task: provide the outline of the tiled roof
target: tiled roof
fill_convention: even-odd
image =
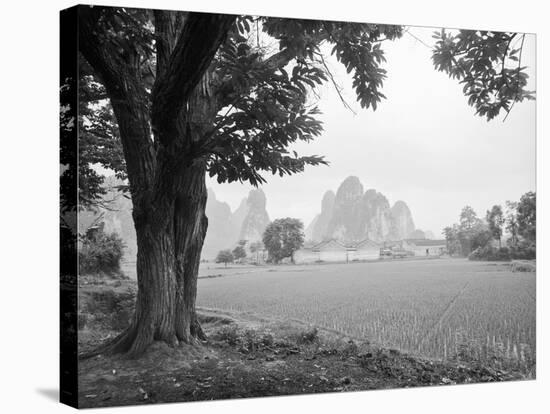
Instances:
[[[446,244],[446,240],[440,240],[420,239],[410,239],[405,241],[410,244],[413,244],[417,246],[445,246]]]
[[[373,241],[369,239],[365,239],[363,240],[350,245],[349,247],[357,248],[368,247],[380,247],[380,244]]]
[[[312,248],[315,252],[323,248],[331,245],[335,245],[335,247],[340,247],[338,248],[346,249],[347,247],[339,241],[335,239],[330,239],[322,242],[316,245]]]

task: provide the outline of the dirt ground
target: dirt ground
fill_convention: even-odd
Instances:
[[[161,343],[154,343],[143,357],[137,360],[130,360],[120,356],[99,356],[79,362],[79,403],[81,408],[142,404],[241,398],[327,392],[336,392],[512,380],[526,379],[519,373],[509,372],[456,361],[445,362],[416,358],[391,349],[380,349],[366,342],[358,342],[331,332],[293,322],[262,319],[248,314],[230,314],[200,309],[200,319],[209,339],[207,343],[173,348]],[[79,339],[81,352],[91,348],[116,332],[102,328],[98,319],[83,330]]]

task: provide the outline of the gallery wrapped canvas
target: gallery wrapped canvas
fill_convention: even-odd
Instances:
[[[60,65],[61,237],[61,401],[75,407],[97,407],[535,379],[536,373],[535,295],[536,235],[534,34],[382,24],[85,5],[61,11]]]

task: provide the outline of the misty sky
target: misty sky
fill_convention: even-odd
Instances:
[[[502,116],[489,122],[475,115],[456,80],[450,80],[446,74],[434,71],[429,48],[406,33],[400,40],[382,43],[386,53],[388,77],[382,91],[387,97],[376,111],[361,109],[356,102],[350,79],[341,65],[332,59],[329,66],[344,89],[343,94],[354,109],[356,115],[343,106],[332,86],[322,87],[319,105],[323,112],[324,134],[313,142],[292,147],[302,154],[325,155],[331,166],[306,167],[306,172],[288,177],[266,176],[268,183],[261,186],[267,197],[267,209],[271,219],[290,216],[302,219],[306,227],[320,210],[322,196],[328,190],[336,191],[340,183],[350,174],[359,177],[365,189],[373,188],[387,196],[391,204],[401,199],[409,205],[417,228],[433,231],[436,237],[440,236],[442,228],[457,221],[459,212],[464,205],[471,205],[481,217],[494,204],[504,204],[505,199],[518,200],[523,193],[535,189],[535,144],[535,101],[517,103],[504,123]],[[213,179],[207,178],[207,185],[214,190],[217,199],[228,203],[233,211],[252,187],[238,183],[219,184]],[[535,89],[535,35],[526,35],[521,64],[531,67],[529,89]],[[433,42],[433,28],[412,27],[410,32],[430,46]]]

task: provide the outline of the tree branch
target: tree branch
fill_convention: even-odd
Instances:
[[[166,68],[156,80],[152,95],[152,126],[155,137],[164,145],[170,145],[177,137],[177,117],[186,104],[193,91],[208,68],[215,54],[236,17],[231,15],[190,13],[183,29],[179,36]]]
[[[268,57],[262,63],[266,69],[274,71],[287,65],[295,57],[288,49],[284,49]],[[218,96],[218,110],[219,110],[235,102],[235,99],[228,103],[228,97],[236,93],[234,87],[234,83],[232,79],[229,79],[216,89],[216,93]],[[243,95],[252,90],[255,85],[251,83],[248,92],[241,92],[240,95]]]
[[[322,54],[320,53],[315,53],[320,57],[322,65],[324,66],[325,70],[329,77],[339,97],[345,108],[349,110],[355,115],[357,115],[357,114],[346,101],[341,93],[341,89],[340,87],[335,80],[333,75],[327,65]]]
[[[170,57],[175,47],[179,35],[184,24],[187,13],[183,12],[162,10],[154,10],[155,33],[156,47],[156,78],[159,78],[167,68],[169,63]]]
[[[80,29],[79,46],[80,51],[100,79],[108,94],[119,128],[124,153],[127,165],[127,173],[132,187],[142,190],[149,189],[155,166],[155,156],[149,128],[148,110],[144,108],[146,104],[146,94],[139,80],[139,68],[132,65],[125,61],[121,54],[110,41],[107,30],[102,26],[102,19],[108,19],[110,8],[94,7],[83,6],[79,11],[79,25]],[[132,191],[133,195],[139,193]]]
[[[525,34],[523,34],[521,42],[520,50],[519,54],[517,70],[518,78],[518,83],[517,88],[514,99],[511,106],[503,120],[503,122],[505,122],[519,96],[519,85],[520,79],[519,74],[521,69],[521,65],[522,55],[525,37]]]

